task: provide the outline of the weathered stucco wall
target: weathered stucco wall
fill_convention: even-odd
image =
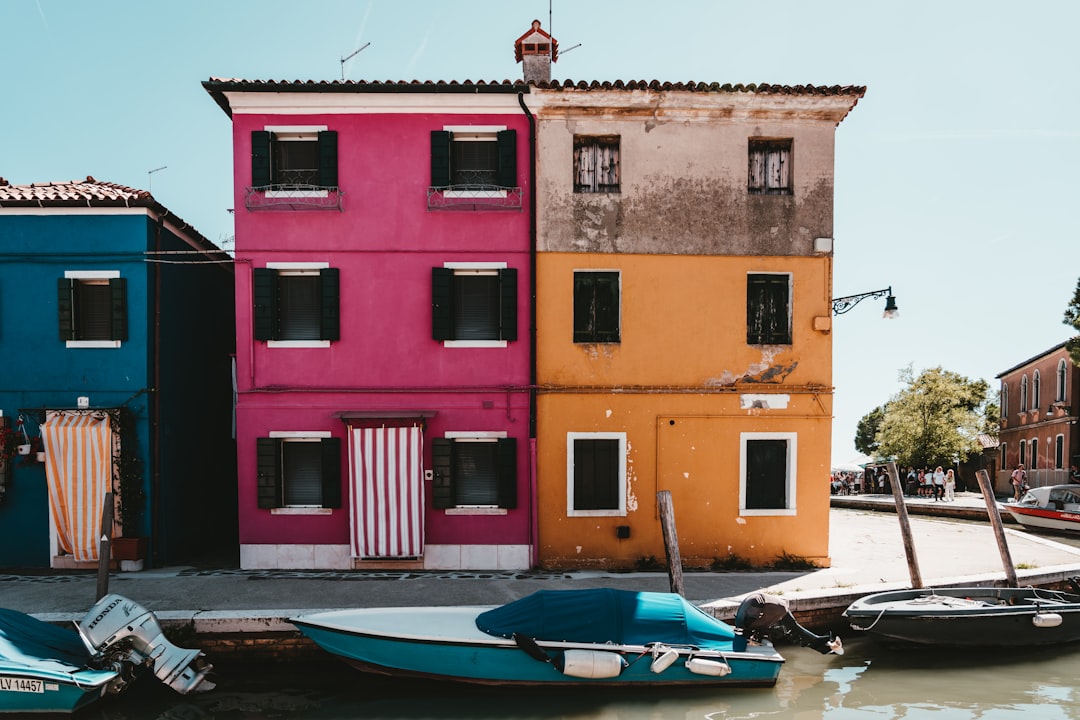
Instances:
[[[538,106],[538,157],[539,251],[751,255],[812,255],[814,238],[832,235],[834,127],[853,104],[851,97],[797,98],[782,95],[745,97],[746,93],[706,93],[657,91],[538,91],[529,97],[530,105]],[[573,141],[575,135],[616,135],[620,136],[621,187],[619,193],[577,194],[573,192]],[[750,195],[747,191],[748,139],[792,139],[793,194],[789,195]]]

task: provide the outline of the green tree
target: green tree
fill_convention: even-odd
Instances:
[[[877,437],[879,455],[895,457],[898,464],[919,467],[947,466],[958,460],[962,462],[979,450],[977,435],[983,430],[988,401],[988,383],[983,380],[971,380],[956,373],[938,367],[925,370],[917,377],[910,366],[901,371],[900,380],[908,385],[889,401]]]
[[[857,426],[854,442],[855,447],[859,452],[871,456],[878,455],[879,444],[877,438],[886,411],[885,407],[880,406],[875,408],[869,413],[861,418]]]
[[[1069,303],[1064,314],[1063,322],[1080,332],[1080,281],[1079,279],[1072,299]],[[1080,366],[1080,335],[1076,335],[1068,340],[1066,346],[1069,351],[1071,359],[1074,365]]]

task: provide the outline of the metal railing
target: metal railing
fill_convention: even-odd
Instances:
[[[520,187],[503,187],[494,185],[474,184],[461,184],[445,186],[430,186],[427,191],[427,210],[522,210],[522,192]]]
[[[344,193],[337,187],[297,184],[276,184],[263,186],[246,187],[245,206],[250,211],[275,210],[333,210],[342,211],[342,197]]]

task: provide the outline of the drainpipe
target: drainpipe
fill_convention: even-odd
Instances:
[[[530,240],[529,261],[530,311],[529,334],[530,341],[529,410],[529,447],[530,505],[531,509],[530,526],[530,566],[535,567],[537,563],[538,537],[537,480],[537,367],[536,289],[537,241],[536,184],[536,120],[524,102],[523,93],[518,92],[518,102],[529,122],[529,228]]]
[[[152,380],[151,391],[148,395],[151,410],[149,440],[151,477],[150,508],[150,556],[148,560],[151,567],[157,567],[160,550],[158,540],[160,497],[160,452],[161,446],[160,425],[161,339],[161,264],[157,262],[153,264],[153,281],[154,303]],[[155,257],[161,257],[163,227],[165,219],[163,214],[158,219],[155,235]]]

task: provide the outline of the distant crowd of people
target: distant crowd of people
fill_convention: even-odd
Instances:
[[[944,470],[940,465],[933,469],[917,469],[909,466],[905,472],[901,472],[903,495],[910,497],[918,497],[931,498],[935,501],[948,502],[955,500],[956,478],[953,469]],[[835,473],[830,478],[831,494],[844,495],[865,493],[892,494],[892,484],[885,467],[868,468],[864,473],[845,472]]]

